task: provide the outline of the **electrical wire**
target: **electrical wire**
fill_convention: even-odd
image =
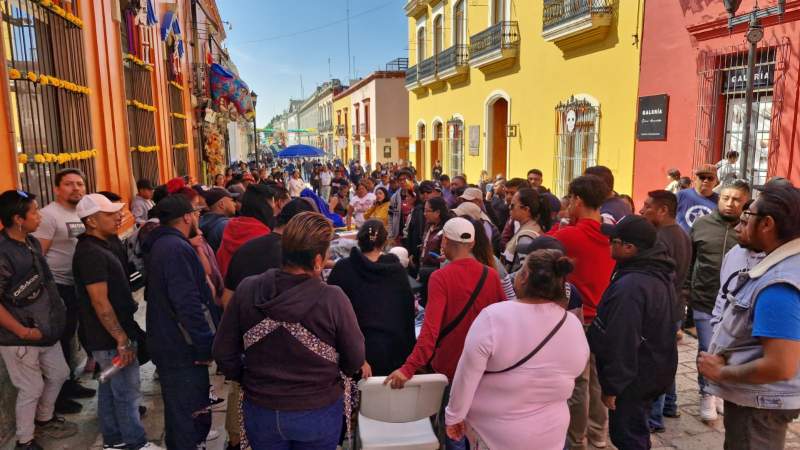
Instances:
[[[345,22],[349,19],[345,17],[328,23],[303,30],[285,34],[273,36],[265,38],[242,42],[242,44],[248,44],[271,41],[293,37],[316,31],[322,30]],[[379,5],[350,16],[350,19],[361,17],[377,11],[395,3],[395,0],[390,0]]]

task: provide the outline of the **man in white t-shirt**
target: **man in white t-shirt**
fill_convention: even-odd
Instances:
[[[54,190],[55,200],[41,210],[41,223],[34,235],[41,243],[42,251],[53,274],[58,291],[67,308],[66,323],[61,340],[62,351],[68,364],[73,363],[72,341],[77,331],[79,308],[72,271],[72,262],[78,236],[84,233],[85,227],[76,212],[76,205],[86,193],[85,175],[77,168],[68,168],[60,171],[54,176]],[[82,408],[81,404],[72,400],[76,398],[89,398],[95,395],[95,390],[86,388],[77,383],[71,370],[70,378],[63,386],[56,404],[56,412],[63,414],[78,413]]]
[[[332,173],[328,169],[327,165],[323,165],[321,169],[320,176],[320,196],[326,203],[329,199],[331,191],[331,184],[333,177]]]

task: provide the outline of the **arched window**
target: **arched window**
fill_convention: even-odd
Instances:
[[[417,64],[419,64],[426,59],[425,52],[426,38],[425,27],[420,27],[417,32]]]
[[[455,46],[461,46],[466,42],[465,29],[466,31],[465,10],[465,0],[459,0],[454,7],[454,37],[453,41]]]
[[[444,40],[443,31],[443,17],[440,13],[434,20],[434,41],[433,54],[438,55],[443,49],[443,38]]]
[[[566,101],[560,103],[555,107],[556,121],[556,133],[557,151],[555,159],[555,179],[554,191],[559,196],[565,195],[569,184],[574,178],[582,175],[586,167],[597,165],[599,133],[600,106],[596,102],[583,97],[572,97]]]
[[[505,19],[506,0],[491,0],[492,4],[492,14],[491,21],[492,25],[494,25],[504,21]]]

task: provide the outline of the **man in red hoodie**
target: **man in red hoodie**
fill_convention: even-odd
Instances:
[[[584,327],[589,325],[596,316],[597,308],[603,293],[609,285],[615,263],[610,254],[608,237],[600,231],[602,220],[600,208],[608,196],[609,189],[605,182],[595,175],[586,175],[574,179],[569,185],[568,196],[570,200],[568,210],[571,226],[562,227],[550,233],[564,245],[568,256],[574,260],[575,269],[568,279],[579,291],[583,300]],[[606,446],[607,426],[607,411],[601,400],[601,391],[597,376],[594,355],[592,355],[584,373],[577,379],[572,397],[569,401],[571,421],[567,436],[570,449],[585,449],[587,436],[594,447],[602,448]]]
[[[273,210],[269,203],[274,200],[275,194],[273,190],[263,184],[250,184],[241,198],[242,205],[239,216],[229,220],[224,230],[222,240],[216,256],[221,274],[225,276],[233,254],[245,243],[255,238],[269,234],[274,221]]]

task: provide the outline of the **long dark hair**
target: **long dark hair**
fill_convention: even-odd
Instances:
[[[376,191],[381,190],[384,194],[384,199],[382,202],[378,202],[376,198],[375,204],[382,204],[390,201],[390,197],[388,191],[388,190],[383,187],[379,187],[374,190]]]
[[[427,200],[427,202],[431,209],[438,212],[440,217],[439,228],[443,227],[447,220],[449,220],[452,216],[452,212],[449,210],[445,201],[442,197],[434,197]]]
[[[273,211],[267,201],[274,199],[274,193],[271,189],[264,185],[254,183],[249,185],[241,198],[242,207],[239,214],[244,217],[251,217],[258,220],[271,229],[274,228],[275,223]]]
[[[468,216],[460,216],[469,221],[475,229],[475,234],[474,245],[472,251],[473,256],[481,263],[489,267],[496,269],[494,253],[492,244],[486,233],[485,229],[481,220],[475,220]]]
[[[382,248],[386,241],[388,234],[382,222],[378,220],[372,219],[362,224],[357,234],[357,240],[359,249],[364,253],[373,251],[377,248]]]
[[[548,231],[552,225],[552,221],[549,204],[535,189],[529,188],[523,188],[518,191],[520,204],[529,209],[532,219],[538,222],[543,231]]]

